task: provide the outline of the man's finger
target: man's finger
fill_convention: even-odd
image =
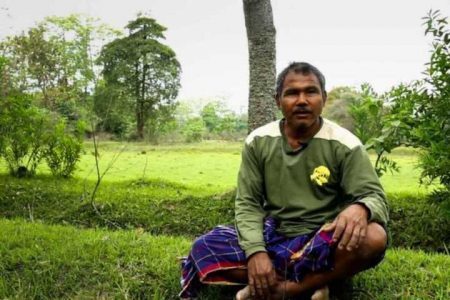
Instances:
[[[250,291],[251,296],[254,297],[256,296],[255,283],[253,277],[249,277],[248,279],[248,283]]]
[[[256,277],[255,280],[255,284],[254,284],[257,298],[258,297],[264,297],[264,294],[262,288],[262,284],[259,277]]]
[[[328,232],[334,230],[336,227],[336,223],[335,221],[331,223],[326,223],[322,228],[322,230]]]
[[[353,233],[354,227],[354,225],[350,222],[348,223],[347,223],[344,231],[338,245],[339,249],[344,249],[347,245]]]
[[[366,237],[367,231],[367,225],[361,227],[360,236],[358,243],[356,247],[359,247],[364,241]]]
[[[347,245],[346,249],[349,251],[351,251],[357,247],[359,243],[361,228],[360,226],[355,226],[355,227],[352,233],[350,240]]]
[[[333,236],[333,242],[335,242],[339,241],[346,227],[346,223],[344,218],[340,218],[338,217],[335,221],[334,223],[336,224],[335,226],[335,230]]]
[[[277,274],[276,274],[275,270],[271,270],[273,271],[269,274],[268,279],[268,284],[270,289],[274,288],[277,284],[278,282],[277,278]]]
[[[262,295],[264,298],[264,299],[270,296],[270,290],[268,282],[268,279],[266,277],[262,277],[261,280],[261,287]]]

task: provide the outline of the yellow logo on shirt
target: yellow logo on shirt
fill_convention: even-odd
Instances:
[[[311,181],[320,186],[322,186],[327,183],[330,175],[330,172],[328,168],[324,166],[320,166],[316,168],[315,168],[312,175],[310,177]]]

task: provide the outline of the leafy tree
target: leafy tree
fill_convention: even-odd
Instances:
[[[248,130],[250,131],[274,120],[276,108],[273,98],[275,94],[276,60],[275,35],[276,31],[273,22],[272,9],[270,0],[243,0],[244,14],[247,33],[249,54],[250,82],[248,116]]]
[[[108,85],[102,80],[97,83],[93,99],[93,109],[98,119],[97,126],[97,130],[111,133],[121,138],[128,134],[133,120],[133,100],[128,93],[118,86],[112,85]]]
[[[432,37],[431,56],[424,73],[425,77],[408,85],[401,85],[393,89],[389,94],[393,112],[402,125],[407,127],[406,133],[407,143],[422,150],[420,156],[420,165],[423,171],[422,181],[427,178],[429,182],[438,178],[447,191],[450,191],[450,116],[450,31],[447,18],[441,16],[440,11],[430,11],[425,18],[425,34]]]
[[[9,37],[0,44],[0,49],[4,57],[8,59],[7,72],[9,85],[18,90],[35,95],[35,99],[43,106],[49,110],[56,111],[69,119],[77,119],[86,113],[89,96],[95,81],[95,72],[92,60],[99,53],[96,49],[100,41],[107,40],[116,35],[115,31],[91,18],[78,15],[71,15],[66,17],[50,17],[41,22],[36,26],[19,35]]]
[[[176,97],[180,86],[179,79],[181,68],[173,50],[159,41],[165,38],[163,34],[166,29],[151,18],[139,16],[125,27],[129,30],[127,37],[116,39],[103,47],[99,60],[103,67],[103,74],[107,87],[119,87],[128,93],[133,101],[133,107],[135,114],[137,135],[141,140],[144,136],[144,128],[148,119],[156,118],[160,114],[173,107],[173,101]]]
[[[354,126],[354,132],[365,146],[369,150],[373,150],[377,156],[374,167],[379,177],[388,171],[398,171],[398,164],[386,156],[394,149],[405,143],[405,132],[406,128],[396,117],[386,105],[385,96],[381,96],[377,95],[369,84],[363,84],[361,87],[360,97],[355,99],[353,103],[349,107],[349,113],[353,120]]]
[[[221,108],[222,104],[220,102],[214,101],[216,102],[211,102],[205,105],[202,110],[201,112],[201,116],[205,125],[209,132],[214,132],[218,128],[220,120],[220,116],[219,115]]]
[[[40,25],[36,27],[29,29],[27,33],[20,35],[7,38],[2,44],[3,55],[8,59],[9,79],[18,90],[25,92],[32,92],[37,90],[41,92],[43,99],[43,104],[49,108],[53,106],[55,101],[53,95],[58,83],[62,78],[61,69],[58,60],[61,54],[55,41],[50,41],[45,38],[45,30],[44,26]]]

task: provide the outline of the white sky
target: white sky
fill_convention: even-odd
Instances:
[[[342,85],[358,86],[365,81],[371,83],[377,92],[382,92],[397,84],[420,78],[429,57],[429,39],[425,38],[421,19],[431,8],[440,9],[444,16],[450,17],[450,0],[379,0],[375,1],[361,0],[321,0],[311,1],[289,0],[272,0],[275,27],[277,31],[277,68],[278,72],[292,61],[307,61],[317,66],[324,74],[327,80],[327,89]],[[125,1],[99,0],[0,0],[0,38],[21,32],[47,16],[54,15],[63,16],[73,13],[83,13],[97,18],[115,28],[121,29],[141,11],[148,13],[161,24],[167,27],[166,43],[174,49],[183,68],[179,100],[219,97],[225,99],[231,108],[238,111],[247,106],[248,90],[248,49],[242,4],[242,0],[129,0]]]

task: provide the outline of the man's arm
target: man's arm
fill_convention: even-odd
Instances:
[[[264,195],[264,178],[263,171],[252,144],[245,143],[242,155],[242,160],[238,178],[237,196],[235,203],[235,219],[240,245],[247,257],[247,268],[248,282],[251,295],[266,298],[271,294],[271,290],[277,285],[276,273],[272,263],[267,253],[263,236],[263,224],[266,213],[263,209]]]
[[[368,155],[363,146],[357,146],[345,157],[342,167],[342,176],[341,185],[345,193],[352,198],[352,202],[360,204],[367,208],[369,213],[368,220],[370,222],[377,222],[386,227],[389,218],[386,197],[378,177],[371,163]]]
[[[350,197],[352,203],[338,215],[333,223],[335,231],[333,238],[335,242],[339,241],[339,246],[341,249],[346,248],[350,251],[358,246],[365,239],[367,228],[367,224],[371,222],[376,222],[386,227],[388,220],[388,212],[385,194],[374,169],[365,150],[362,145],[354,148],[346,155],[341,166],[342,176],[341,185],[346,195]]]
[[[262,207],[264,199],[264,181],[261,167],[259,166],[258,161],[254,152],[254,148],[246,143],[242,153],[242,160],[238,177],[237,190],[237,194],[235,202],[235,221],[239,239],[239,243],[248,258],[254,253],[262,251],[266,251],[263,235],[263,221],[266,214]]]

